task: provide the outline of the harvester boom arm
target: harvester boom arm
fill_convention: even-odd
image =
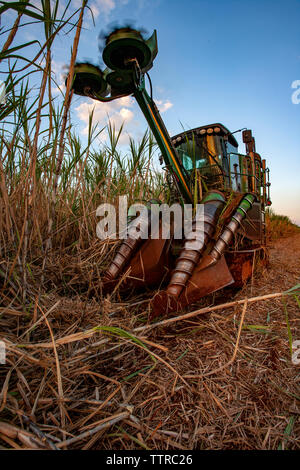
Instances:
[[[77,94],[84,96],[89,96],[93,99],[104,102],[108,102],[129,95],[134,96],[153,134],[160,149],[168,171],[170,172],[179,191],[183,202],[193,203],[193,199],[189,185],[189,178],[174,146],[158,110],[153,100],[146,91],[145,82],[145,75],[152,66],[157,53],[157,37],[155,29],[150,39],[144,39],[140,31],[125,27],[114,30],[106,39],[106,43],[102,56],[107,68],[103,71],[98,67],[88,63],[76,64],[72,87]]]
[[[140,82],[136,87],[134,94],[134,96],[141,110],[144,115],[162,153],[162,155],[167,166],[175,178],[176,182],[185,201],[194,202],[190,191],[187,178],[184,174],[184,169],[180,161],[177,153],[172,144],[171,139],[162,119],[156,105],[145,89],[145,84],[144,75],[141,75]]]
[[[186,177],[185,172],[176,150],[173,146],[168,132],[155,103],[146,91],[145,84],[145,77],[142,73],[138,78],[138,83],[134,83],[134,90],[133,94],[154,136],[159,147],[167,167],[173,176],[185,203],[187,201],[193,204],[193,198],[188,183],[188,178]],[[89,95],[92,99],[103,102],[107,102],[126,96],[126,94],[121,94],[117,96],[109,97],[105,97],[96,93]],[[140,74],[136,71],[135,76]]]

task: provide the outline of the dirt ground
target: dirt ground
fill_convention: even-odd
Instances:
[[[52,294],[43,299],[43,307],[36,305],[34,318],[29,318],[24,311],[6,307],[0,309],[0,330],[7,347],[7,364],[0,366],[0,446],[7,448],[132,449],[296,449],[300,446],[299,395],[300,367],[291,360],[291,343],[300,339],[299,287],[294,293],[273,299],[239,304],[231,308],[224,308],[165,326],[157,327],[137,333],[134,329],[145,325],[147,320],[147,305],[138,297],[133,301],[119,303],[117,298],[85,302],[79,295],[72,298],[58,297]],[[210,297],[190,310],[227,302],[286,291],[300,283],[300,234],[274,242],[270,248],[270,266],[257,271],[251,282],[238,292],[228,289]],[[107,332],[98,327],[116,328]],[[123,330],[134,333],[125,335]]]

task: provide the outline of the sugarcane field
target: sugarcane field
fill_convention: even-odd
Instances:
[[[137,467],[160,465],[197,465],[204,451],[241,451],[254,456],[257,451],[276,451],[278,457],[300,449],[300,67],[299,0],[276,1],[192,0],[185,4],[177,0],[29,0],[0,2],[0,449],[0,454],[15,450],[58,451],[100,450],[101,464]]]

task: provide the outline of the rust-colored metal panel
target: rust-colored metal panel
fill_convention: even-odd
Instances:
[[[103,291],[105,294],[111,292],[118,283],[120,283],[121,275],[128,271],[128,275],[120,285],[120,289],[125,290],[134,287],[136,288],[149,286],[152,287],[160,285],[163,280],[169,274],[170,256],[170,248],[171,240],[160,238],[156,239],[149,239],[144,242],[141,247],[132,258],[125,267],[123,272],[117,279],[111,280],[104,278],[103,287]]]
[[[151,240],[146,241],[142,248],[136,254],[130,263],[131,271],[128,280],[136,286],[143,285],[154,286],[161,283],[164,277],[169,270],[170,261],[169,256],[169,252],[170,240],[160,239]]]
[[[267,254],[264,249],[265,248],[260,247],[251,250],[229,251],[225,253],[225,257],[230,270],[234,279],[234,287],[242,287],[251,277],[256,264],[259,260],[263,263],[267,263]]]
[[[203,258],[202,262],[195,269],[192,276],[188,282],[186,290],[180,297],[181,302],[186,304],[195,302],[200,298],[232,284],[234,280],[231,274],[225,259],[223,255],[215,264],[208,264],[209,256]],[[185,301],[182,301],[184,297]]]
[[[185,307],[196,302],[203,297],[209,294],[221,289],[234,283],[234,280],[228,268],[224,255],[216,262],[207,255],[202,260],[195,269],[185,288],[178,299],[164,291],[158,292],[151,301],[152,313],[151,317],[153,318],[160,315],[165,315],[175,311],[181,310]]]

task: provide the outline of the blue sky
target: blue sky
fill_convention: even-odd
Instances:
[[[298,91],[292,88],[292,83],[300,79],[300,36],[299,32],[300,0],[216,0],[212,1],[194,0],[91,0],[89,4],[95,13],[95,27],[87,12],[79,47],[78,60],[99,63],[98,35],[101,30],[107,30],[111,22],[117,21],[121,24],[126,20],[134,20],[136,28],[143,27],[150,33],[157,28],[159,52],[151,72],[154,94],[170,134],[176,134],[182,130],[181,122],[185,129],[220,121],[232,131],[245,127],[251,128],[256,139],[257,152],[266,159],[271,172],[271,195],[275,212],[288,215],[300,225],[300,104],[292,103],[292,94]],[[108,104],[97,103],[95,115],[101,126],[105,125],[108,113],[118,126],[125,119],[125,130],[133,136],[141,136],[146,127],[144,118],[131,97]],[[91,100],[76,96],[72,108],[79,132],[84,133],[87,121],[88,112],[92,105]],[[60,46],[53,49],[53,58],[59,81],[63,66],[69,62],[71,44],[63,35]],[[73,0],[72,5],[76,6],[80,0]],[[239,151],[245,151],[242,142]],[[241,141],[239,133],[235,136]]]

